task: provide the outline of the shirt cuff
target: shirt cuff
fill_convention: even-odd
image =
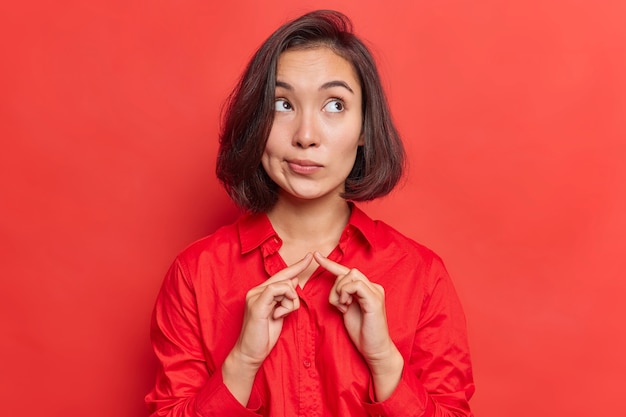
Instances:
[[[195,407],[197,414],[202,417],[224,416],[225,415],[236,417],[246,417],[259,416],[262,405],[262,399],[257,390],[253,387],[247,406],[245,407],[235,398],[223,382],[221,368],[218,368],[214,374],[209,379],[204,387],[196,396]]]
[[[417,417],[428,416],[433,407],[432,401],[423,385],[415,375],[408,374],[405,367],[398,385],[389,398],[381,402],[377,402],[373,400],[375,398],[373,386],[374,385],[370,384],[370,403],[363,403],[363,406],[368,415],[375,417],[393,417],[397,416],[410,417]]]

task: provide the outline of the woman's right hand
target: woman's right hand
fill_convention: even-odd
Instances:
[[[299,308],[300,302],[296,290],[298,283],[298,275],[308,267],[314,257],[309,253],[301,260],[277,273],[260,285],[249,290],[246,296],[246,304],[242,328],[239,338],[223,364],[222,370],[224,383],[243,406],[247,404],[256,373],[277,342],[283,326],[284,317]]]

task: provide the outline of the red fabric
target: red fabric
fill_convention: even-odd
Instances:
[[[282,243],[265,214],[244,215],[236,222],[193,244],[178,256],[166,276],[155,306],[151,333],[153,346],[161,365],[155,387],[146,398],[147,404],[155,416],[327,416],[472,416],[467,403],[474,391],[464,315],[452,284],[439,257],[426,248],[405,237],[384,223],[372,220],[357,207],[353,207],[350,221],[330,259],[349,267],[354,267],[385,288],[387,316],[391,336],[404,358],[405,366],[400,384],[389,399],[379,403],[373,401],[368,367],[347,336],[340,312],[328,303],[329,292],[336,278],[320,267],[299,291],[301,307],[286,318],[280,338],[258,373],[248,407],[240,405],[222,382],[221,365],[238,337],[242,322],[246,292],[286,266],[278,252]]]

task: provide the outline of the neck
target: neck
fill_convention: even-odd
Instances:
[[[314,242],[328,241],[328,239],[338,240],[350,217],[350,208],[347,201],[341,198],[334,198],[322,201],[297,201],[279,198],[275,206],[268,212],[268,216],[274,228],[283,240],[290,240]]]

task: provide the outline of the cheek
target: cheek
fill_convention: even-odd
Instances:
[[[276,157],[279,149],[275,146],[273,141],[272,141],[270,137],[266,143],[266,144],[263,152],[262,159],[266,159],[269,160]]]
[[[270,162],[270,155],[268,152],[267,147],[261,158],[261,163],[263,167],[266,172],[269,172]]]
[[[277,133],[277,130],[274,124],[266,141],[263,156],[265,158],[270,158],[276,155],[276,154],[280,148],[280,134]]]
[[[355,136],[353,132],[350,132],[350,134],[346,134],[345,141],[341,150],[341,152],[347,156],[351,156],[356,155],[357,149],[362,146],[364,142],[363,135]]]
[[[273,171],[275,171],[280,163],[280,156],[270,140],[268,140],[265,148],[261,158],[261,163],[263,167],[267,174],[271,176]]]

